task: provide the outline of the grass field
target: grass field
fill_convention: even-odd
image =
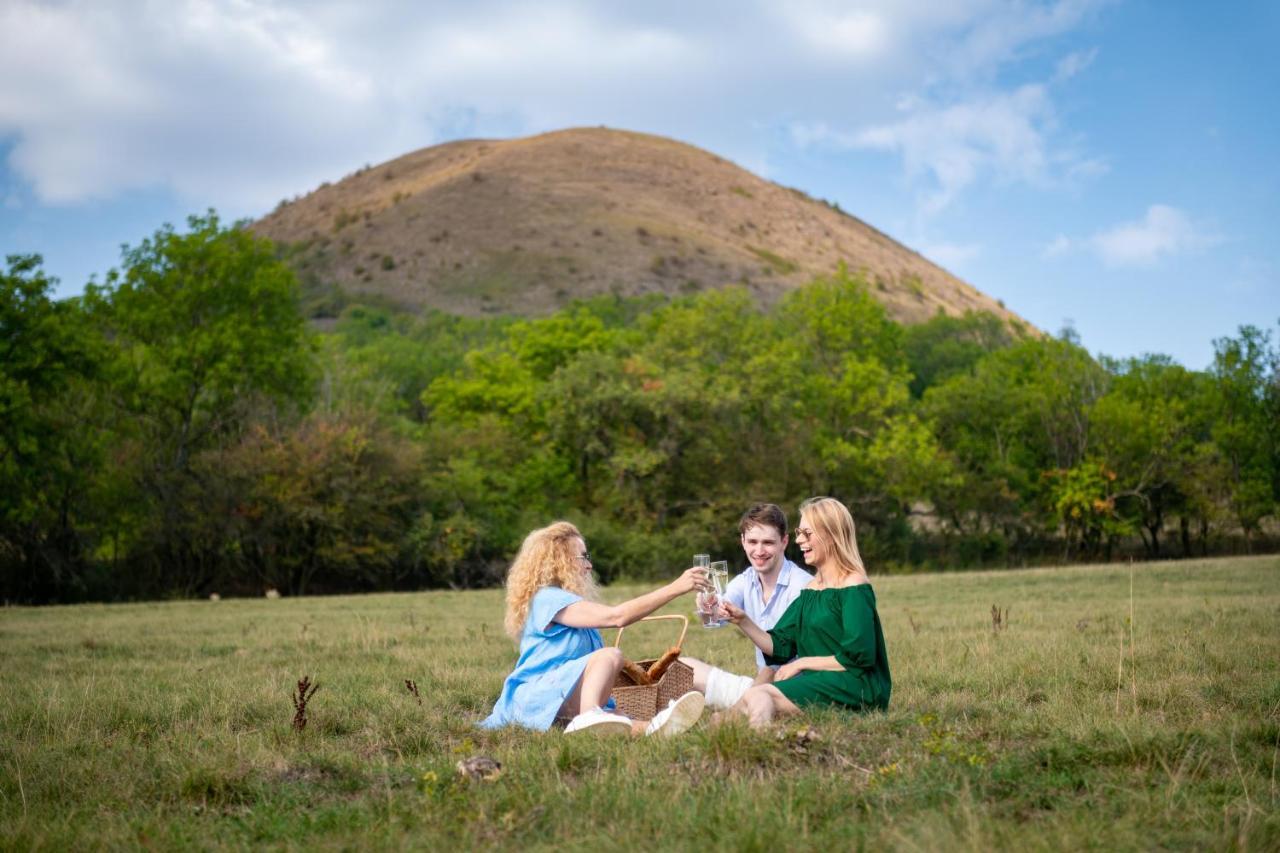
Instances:
[[[1174,563],[875,578],[895,685],[890,712],[861,717],[831,711],[760,734],[738,725],[700,726],[678,739],[607,741],[521,731],[481,732],[472,726],[490,707],[515,654],[500,629],[502,592],[438,592],[315,599],[238,600],[0,610],[0,844],[6,849],[82,849],[88,847],[466,847],[786,850],[879,847],[914,849],[1280,849],[1280,557]],[[751,648],[736,631],[689,628],[688,652],[745,673],[752,666]],[[304,731],[294,731],[291,691],[304,674],[319,682]],[[458,760],[479,754],[499,760],[504,770],[492,781],[468,781],[454,771]],[[626,634],[624,645],[635,658],[666,647],[668,637],[645,625]],[[1007,611],[1004,628],[993,629],[992,605]],[[615,601],[637,590],[613,587],[605,595]],[[415,680],[421,702],[404,686]]]

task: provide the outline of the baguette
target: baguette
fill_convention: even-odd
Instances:
[[[676,646],[670,648],[648,668],[647,676],[651,683],[660,680],[667,670],[679,657],[681,653],[680,647]]]
[[[624,658],[623,666],[621,671],[620,676],[630,681],[637,686],[647,686],[652,684],[653,680],[646,670],[633,661]]]

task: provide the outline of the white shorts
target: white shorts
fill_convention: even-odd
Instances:
[[[705,694],[706,704],[713,709],[724,709],[734,706],[755,680],[751,677],[737,675],[711,666],[708,673]]]

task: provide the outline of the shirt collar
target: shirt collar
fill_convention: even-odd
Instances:
[[[776,581],[774,586],[789,586],[790,575],[794,564],[785,556]],[[756,588],[762,588],[760,577],[754,566],[748,563],[749,580],[752,586]]]

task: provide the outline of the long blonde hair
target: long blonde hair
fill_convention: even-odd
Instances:
[[[803,502],[799,508],[800,515],[811,523],[814,529],[826,538],[842,575],[860,572],[867,573],[858,549],[855,525],[849,510],[838,500],[828,497],[813,497]]]
[[[529,612],[532,599],[539,590],[548,586],[556,586],[594,601],[598,595],[596,585],[590,573],[584,572],[573,544],[575,539],[582,539],[581,534],[573,524],[565,521],[558,521],[546,527],[535,530],[528,534],[508,572],[506,583],[506,608],[504,626],[506,633],[518,643]]]

